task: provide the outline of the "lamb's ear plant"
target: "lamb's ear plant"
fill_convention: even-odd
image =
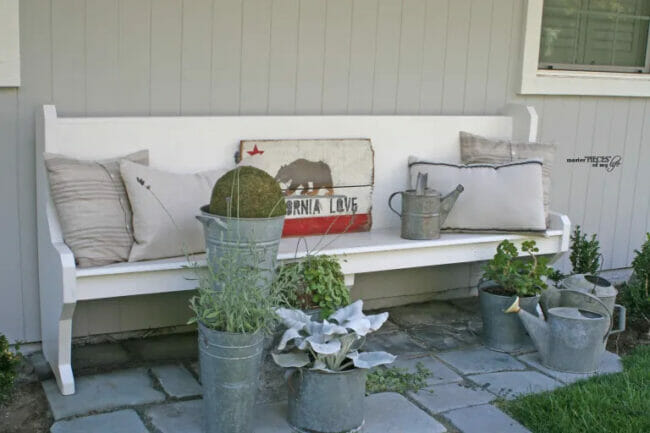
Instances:
[[[590,238],[586,234],[582,232],[578,224],[570,237],[571,244],[570,247],[570,259],[574,274],[595,274],[599,272],[601,258],[599,241],[596,234],[592,234]]]
[[[535,296],[548,287],[543,277],[548,277],[554,270],[548,266],[548,259],[536,256],[539,250],[534,239],[522,242],[521,251],[527,253],[528,258],[520,258],[517,248],[511,241],[505,240],[498,245],[496,254],[484,267],[483,279],[495,281],[497,287],[485,289],[492,293],[508,296],[516,295],[522,297]]]
[[[277,313],[287,328],[278,344],[277,352],[272,353],[273,359],[279,366],[289,368],[304,368],[329,372],[343,371],[352,368],[359,368],[366,369],[381,365],[392,363],[396,357],[384,351],[370,352],[359,352],[368,334],[379,329],[388,318],[388,313],[384,313],[366,316],[362,310],[364,303],[360,300],[338,310],[327,319],[320,322],[312,320],[310,316],[299,310],[282,308],[278,309]]]

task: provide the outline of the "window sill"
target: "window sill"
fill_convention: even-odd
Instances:
[[[523,74],[520,94],[572,95],[590,95],[611,96],[644,97],[650,96],[650,74],[579,71],[537,70],[534,74]]]

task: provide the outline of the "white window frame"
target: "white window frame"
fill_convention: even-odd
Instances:
[[[19,38],[19,0],[0,0],[0,87],[16,87],[20,86],[20,61]]]
[[[642,73],[609,72],[597,71],[559,70],[539,69],[539,57],[541,37],[543,8],[543,0],[526,0],[522,65],[521,85],[520,94],[576,95],[626,96],[631,97],[650,97],[650,74]]]

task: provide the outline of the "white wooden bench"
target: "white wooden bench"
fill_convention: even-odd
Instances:
[[[38,237],[42,346],[62,394],[73,394],[75,389],[71,363],[72,323],[76,302],[136,295],[152,294],[195,289],[194,283],[186,279],[185,258],[177,258],[76,269],[73,254],[63,241],[56,213],[49,195],[49,188],[42,157],[44,151],[85,159],[101,159],[119,156],[141,149],[150,149],[150,166],[177,172],[194,172],[208,169],[233,167],[234,154],[241,139],[297,138],[370,138],[375,152],[375,180],[373,200],[373,227],[371,232],[346,234],[338,237],[322,251],[347,258],[342,264],[347,286],[353,286],[355,274],[370,272],[486,260],[492,257],[499,242],[506,238],[518,243],[530,237],[516,234],[445,234],[437,241],[409,241],[399,238],[399,219],[388,210],[386,203],[390,193],[407,188],[407,159],[410,154],[423,158],[458,162],[460,158],[458,131],[463,130],[491,137],[536,140],[537,116],[532,107],[509,105],[500,116],[279,116],[59,118],[54,106],[44,106],[37,127],[37,183]],[[549,231],[535,238],[542,254],[556,255],[568,249],[570,223],[566,216],[552,213]],[[281,241],[279,259],[294,258],[296,238]],[[318,239],[309,239],[312,247]]]

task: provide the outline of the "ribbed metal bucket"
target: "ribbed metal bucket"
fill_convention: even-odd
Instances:
[[[527,346],[533,345],[531,339],[517,316],[512,314],[505,314],[504,311],[514,302],[515,296],[504,296],[492,294],[485,291],[486,287],[487,288],[496,286],[493,281],[483,281],[478,284],[479,294],[479,301],[483,324],[483,342],[489,349],[502,352],[513,352],[521,350]],[[536,309],[540,296],[520,297],[520,307],[532,314],[536,314]]]
[[[397,214],[401,217],[401,237],[405,239],[420,240],[440,239],[441,219],[440,211],[441,205],[441,196],[438,192],[427,189],[424,194],[417,194],[415,190],[409,190],[393,193],[389,199],[389,207]],[[392,208],[391,201],[397,194],[401,194],[402,198],[402,212],[400,213]]]
[[[241,263],[256,266],[262,270],[263,282],[263,288],[268,288],[272,280],[276,268],[278,249],[284,224],[284,216],[268,218],[232,218],[215,215],[208,212],[208,205],[201,207],[201,215],[196,217],[203,225],[206,244],[206,250],[209,262],[214,268],[219,258],[225,254],[234,252]],[[220,289],[215,282],[215,290]]]
[[[303,433],[350,433],[360,431],[364,423],[364,403],[366,376],[366,369],[356,369],[332,373],[304,369],[295,371],[288,379],[288,414],[289,422],[296,431]]]
[[[199,323],[199,351],[200,371],[203,393],[204,417],[204,432],[209,433],[250,433],[256,394],[258,390],[259,373],[260,373],[264,340],[261,332],[250,334],[227,333],[211,330]]]

